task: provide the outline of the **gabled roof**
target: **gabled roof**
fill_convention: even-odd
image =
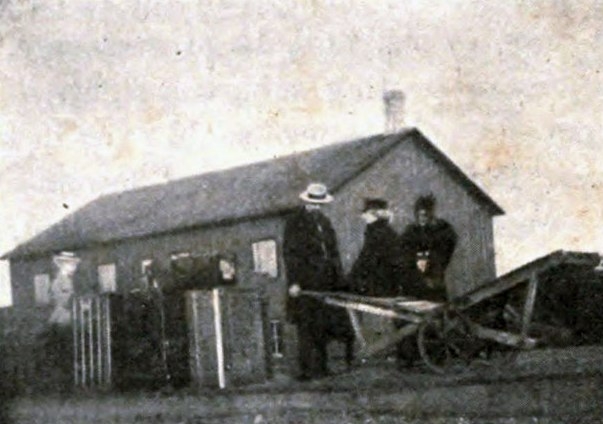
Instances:
[[[152,236],[209,225],[217,225],[229,222],[287,212],[298,204],[298,195],[310,181],[322,181],[334,192],[372,165],[403,141],[416,143],[428,154],[447,169],[476,199],[487,206],[493,215],[504,214],[498,205],[415,128],[395,134],[374,136],[349,142],[336,144],[271,160],[172,181],[165,183],[102,196],[69,215],[46,230],[4,255],[2,259],[39,255],[44,253],[69,250],[126,239]]]

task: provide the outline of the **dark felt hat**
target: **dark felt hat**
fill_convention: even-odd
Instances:
[[[424,196],[420,196],[415,203],[415,209],[414,207],[415,212],[416,212],[420,210],[433,211],[435,207],[436,203],[436,200],[432,193],[429,194]]]
[[[363,213],[369,210],[381,210],[388,209],[388,203],[386,200],[379,198],[365,198],[364,201],[364,206],[362,211]]]

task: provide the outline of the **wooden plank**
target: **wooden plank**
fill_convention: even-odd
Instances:
[[[77,298],[72,300],[72,318],[73,340],[74,344],[73,349],[73,359],[74,381],[74,385],[77,386],[79,385],[79,364],[78,351],[79,353],[78,344],[78,336],[77,303]],[[4,334],[1,335],[4,336]]]
[[[214,321],[216,340],[216,350],[218,366],[218,381],[220,390],[226,387],[225,369],[224,348],[222,325],[221,308],[222,308],[220,296],[220,289],[214,288],[212,291],[212,301],[214,316]]]
[[[436,306],[428,310],[419,311],[414,307],[405,308],[400,302],[404,300],[412,300],[409,298],[377,298],[365,296],[351,295],[343,293],[333,292],[321,292],[302,290],[299,294],[313,297],[321,300],[327,304],[334,306],[341,307],[388,318],[400,319],[409,322],[420,323],[424,321],[426,317],[431,316],[444,307],[444,304],[435,304]]]
[[[491,281],[463,296],[453,301],[456,307],[462,310],[467,308],[483,300],[494,296],[501,293],[529,280],[532,274],[539,274],[549,269],[562,264],[566,264],[594,268],[599,262],[601,258],[597,253],[570,252],[559,250],[524,265],[510,272]]]
[[[522,328],[521,332],[522,338],[526,339],[528,335],[530,323],[532,318],[538,285],[538,275],[534,272],[530,277],[524,307],[522,319]]]
[[[492,329],[476,324],[472,324],[471,329],[473,334],[480,339],[489,340],[502,344],[518,348],[531,349],[536,345],[537,341],[536,339],[531,338],[520,335]]]
[[[265,381],[266,377],[266,357],[265,324],[266,318],[262,295],[250,289],[242,289],[228,288],[223,291],[222,317],[226,358],[226,384],[238,385],[258,383]],[[280,335],[275,327],[276,337]],[[278,339],[273,339],[274,344],[278,343]]]
[[[398,312],[386,307],[379,306],[362,303],[342,301],[328,297],[323,298],[324,302],[330,305],[342,307],[358,311],[389,318],[400,319],[411,322],[420,323],[424,321],[424,318],[410,313],[406,313]]]
[[[353,328],[355,333],[356,338],[359,342],[362,348],[366,347],[367,342],[361,327],[356,311],[350,308],[345,308],[348,314]]]
[[[106,359],[107,363],[106,372],[106,382],[109,386],[113,384],[113,380],[112,375],[113,375],[112,368],[113,365],[112,360],[113,351],[112,346],[112,338],[111,334],[112,322],[110,298],[105,298],[105,313],[106,323],[105,327],[106,347]]]
[[[201,350],[200,337],[201,333],[199,329],[199,318],[198,297],[199,291],[189,291],[187,294],[186,304],[188,312],[187,316],[191,318],[188,323],[189,333],[189,362],[191,370],[191,375],[193,382],[198,384],[203,378],[202,372],[203,368],[201,361]]]
[[[540,273],[561,263],[559,255],[555,255],[543,262],[536,263],[532,266],[528,268],[523,267],[511,273],[497,279],[489,285],[469,294],[462,300],[454,304],[462,309],[465,309],[483,300],[494,296],[510,289],[518,285],[527,281],[533,273]]]
[[[420,324],[412,323],[413,324],[408,324],[392,333],[381,337],[371,344],[366,346],[359,351],[358,356],[361,358],[365,358],[375,354],[384,350],[399,342],[404,338],[416,332]]]

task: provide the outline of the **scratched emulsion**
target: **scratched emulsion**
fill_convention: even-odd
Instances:
[[[600,157],[603,110],[602,41],[603,3],[594,0],[518,2],[454,1],[373,2],[280,0],[249,2],[227,0],[169,1],[0,0],[0,223],[0,250],[5,252],[98,195],[383,131],[384,120],[381,96],[384,89],[401,88],[408,94],[407,124],[417,126],[493,196],[508,213],[495,225],[499,272],[554,249],[603,250],[603,172]]]

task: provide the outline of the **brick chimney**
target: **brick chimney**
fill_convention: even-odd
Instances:
[[[385,133],[395,133],[401,131],[405,126],[404,120],[405,104],[405,94],[400,90],[389,90],[384,92],[383,97],[385,112]]]

